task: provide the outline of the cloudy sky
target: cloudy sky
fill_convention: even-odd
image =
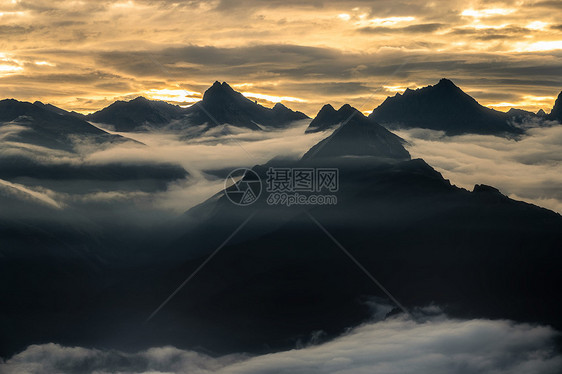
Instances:
[[[390,0],[318,1],[274,0],[160,1],[138,0],[104,1],[78,0],[0,0],[0,96],[32,101],[39,100],[82,112],[88,112],[104,107],[116,99],[127,99],[142,95],[185,104],[199,99],[202,91],[216,80],[227,81],[237,89],[266,104],[281,101],[312,116],[326,101],[338,105],[348,102],[364,111],[370,111],[387,96],[406,89],[436,83],[439,78],[448,77],[484,104],[504,111],[513,106],[535,111],[542,107],[548,112],[562,87],[562,2],[546,0],[492,1]]]

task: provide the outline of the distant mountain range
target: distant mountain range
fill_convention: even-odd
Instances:
[[[66,193],[72,192],[79,193],[96,192],[112,190],[137,190],[152,191],[165,189],[168,182],[187,178],[189,174],[180,166],[164,162],[125,162],[109,160],[103,163],[92,163],[84,162],[83,158],[87,153],[100,150],[106,147],[117,147],[126,143],[143,146],[140,142],[118,135],[111,134],[87,122],[81,114],[69,112],[48,104],[23,102],[11,99],[0,101],[0,180],[16,183],[25,183]],[[29,193],[18,192],[14,194],[15,188],[8,185],[2,188],[12,196],[34,197]]]
[[[390,128],[412,128],[416,127],[443,131],[450,135],[469,133],[503,135],[515,135],[522,134],[523,130],[509,123],[509,115],[483,106],[474,99],[464,92],[451,81],[447,79],[441,79],[438,84],[414,90],[407,89],[403,94],[397,94],[393,97],[389,97],[368,116],[374,120]]]
[[[121,136],[110,134],[94,126],[82,119],[63,110],[50,105],[45,105],[39,102],[33,104],[12,99],[0,100],[0,130],[3,135],[1,141],[6,142],[20,143],[68,151],[74,151],[77,143],[89,142],[93,144],[107,144],[124,142],[129,140]]]
[[[139,97],[130,101],[117,101],[105,108],[99,111],[86,116],[87,120],[97,123],[110,124],[115,131],[124,132],[144,130],[152,128],[159,128],[168,124],[173,120],[181,118],[183,111],[181,107],[167,103],[163,101],[157,101],[149,100],[143,97]]]
[[[245,97],[240,93],[234,90],[225,82],[215,82],[204,94],[202,100],[187,108],[183,108],[160,101],[153,101],[140,97],[130,101],[118,101],[99,111],[85,117],[91,121],[110,125],[117,131],[144,131],[152,129],[163,129],[168,128],[179,129],[197,126],[204,126],[205,130],[224,125],[229,125],[258,131],[267,128],[279,128],[296,121],[308,118],[304,113],[293,111],[279,103],[272,108],[267,108]]]
[[[226,125],[256,131],[282,128],[296,121],[310,119],[304,113],[292,110],[280,103],[271,108],[265,107],[237,92],[225,82],[217,82],[204,92],[202,100],[186,108],[156,100],[151,100],[141,97],[128,101],[117,101],[102,110],[86,115],[67,111],[52,105],[35,102],[33,106],[61,116],[98,123],[120,132],[159,131],[170,131],[184,133],[185,137],[194,137],[211,130],[224,132]],[[497,135],[510,137],[523,134],[528,124],[521,124],[529,119],[548,120],[562,122],[562,99],[560,95],[550,115],[541,110],[536,113],[514,108],[505,113],[484,107],[449,80],[444,78],[435,85],[414,90],[406,89],[404,93],[389,97],[367,117],[374,123],[378,123],[390,129],[407,128],[423,128],[443,131],[449,135],[472,133]],[[307,133],[333,130],[348,119],[357,110],[346,104],[337,110],[327,103],[318,113],[306,129]]]

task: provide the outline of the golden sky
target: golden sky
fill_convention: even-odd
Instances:
[[[269,0],[169,1],[130,0],[126,1],[54,0],[43,1],[0,0],[0,98],[10,97],[27,101],[42,100],[73,111],[88,112],[102,108],[117,99],[130,99],[140,95],[185,104],[199,99],[202,92],[216,80],[227,81],[236,89],[268,105],[278,101],[313,116],[325,102],[339,105],[348,103],[369,112],[388,96],[404,90],[435,83],[442,77],[448,77],[483,104],[502,110],[514,107],[535,111],[541,108],[549,111],[562,87],[562,1],[433,1],[429,0],[321,1]]]

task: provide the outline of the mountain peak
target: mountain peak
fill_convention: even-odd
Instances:
[[[368,156],[386,159],[405,160],[410,159],[410,155],[403,145],[406,142],[401,138],[386,129],[371,119],[368,118],[359,112],[356,116],[351,116],[346,113],[335,120],[341,126],[328,137],[321,141],[309,150],[303,157],[303,159],[311,159],[354,156]],[[342,112],[349,110],[357,111],[358,110],[348,105]],[[311,132],[307,128],[307,132]]]
[[[262,130],[262,126],[269,127],[280,127],[294,121],[303,119],[308,117],[302,113],[293,111],[282,104],[278,103],[272,108],[267,108],[259,104],[255,101],[247,98],[241,93],[236,91],[226,82],[222,82],[216,81],[211,87],[206,90],[201,101],[192,106],[188,111],[191,123],[199,125],[206,124],[211,127],[224,124],[256,130]]]
[[[441,78],[443,79],[440,79],[437,85],[438,86],[442,86],[457,87],[452,81],[446,78]]]
[[[338,110],[338,112],[343,113],[351,112],[357,110],[357,109],[353,107],[349,104],[345,103],[347,104],[342,105]]]
[[[131,102],[135,102],[140,103],[145,102],[149,102],[150,100],[142,96],[139,96],[134,99],[129,101]]]
[[[320,110],[318,114],[325,112],[331,113],[335,113],[336,111],[334,107],[330,104],[325,104]]]
[[[203,98],[203,102],[211,100],[223,100],[226,98],[231,98],[235,96],[242,96],[241,94],[232,89],[230,85],[225,82],[220,83],[219,81],[215,81],[213,85],[204,92]]]
[[[545,117],[547,115],[545,111],[542,108],[538,110],[536,114],[537,116],[541,117]]]
[[[289,110],[290,112],[290,109],[281,103],[279,102],[275,104],[272,109],[276,111],[285,111]]]
[[[375,108],[369,117],[390,128],[422,128],[443,131],[450,135],[469,133],[506,135],[511,134],[520,134],[524,131],[508,123],[509,115],[483,106],[448,79],[443,78],[435,85],[428,86],[411,91],[407,91],[402,95],[387,98],[379,107]]]

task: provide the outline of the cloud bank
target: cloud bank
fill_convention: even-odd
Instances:
[[[559,334],[549,327],[518,324],[503,320],[454,320],[439,313],[417,321],[399,316],[394,317],[378,322],[364,324],[329,342],[283,352],[254,356],[236,354],[215,358],[196,352],[169,347],[152,348],[145,351],[133,353],[77,347],[65,347],[55,344],[32,345],[22,352],[5,361],[0,370],[3,374],[110,373],[146,374],[150,373],[231,374],[275,373],[308,374],[338,373],[343,374],[380,373],[487,374],[526,374],[530,373],[553,374],[562,371],[562,356],[555,351],[553,341]]]
[[[409,142],[408,149],[413,157],[419,157],[425,160],[454,184],[472,190],[475,184],[486,184],[499,188],[501,192],[515,199],[522,200],[562,213],[562,126],[547,127],[528,129],[528,135],[517,141],[493,136],[479,135],[465,135],[448,137],[437,131],[417,129],[397,131],[398,134]]]

